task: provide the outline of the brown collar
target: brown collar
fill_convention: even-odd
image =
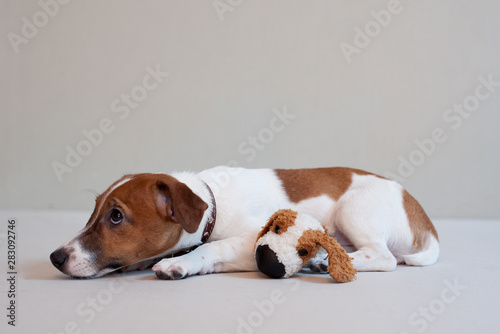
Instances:
[[[206,224],[202,235],[202,239],[201,240],[202,244],[206,242],[209,238],[210,237],[215,225],[216,219],[216,206],[215,197],[210,187],[205,183],[206,186],[211,196],[211,200],[213,208],[211,217],[208,220]]]

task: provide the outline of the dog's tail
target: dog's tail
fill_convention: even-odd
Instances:
[[[403,190],[403,197],[404,207],[407,214],[408,221],[414,238],[413,243],[414,253],[403,256],[406,265],[421,266],[431,265],[438,261],[439,253],[439,243],[437,233],[432,223],[422,207],[420,205],[406,190]]]
[[[424,266],[431,265],[437,262],[439,255],[440,250],[439,247],[439,242],[433,234],[429,233],[427,236],[426,241],[423,248],[419,252],[403,256],[404,260],[407,265],[418,266]]]

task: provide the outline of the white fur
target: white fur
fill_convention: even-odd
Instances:
[[[417,253],[405,255],[403,257],[405,263],[409,265],[418,266],[425,266],[434,264],[439,255],[439,244],[437,239],[433,235],[429,235],[428,238],[427,243],[422,251]]]
[[[67,264],[68,268],[71,268],[71,272],[72,276],[79,277],[86,277],[95,274],[95,267],[92,258],[91,254],[85,251],[80,245],[79,241],[72,242],[70,247],[74,248],[67,260]]]

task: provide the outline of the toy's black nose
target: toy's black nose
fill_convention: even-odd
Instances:
[[[61,270],[61,268],[64,264],[66,261],[68,256],[67,252],[63,249],[59,249],[55,251],[50,255],[50,259],[52,263],[57,269]]]
[[[256,260],[259,270],[263,273],[272,278],[280,278],[284,276],[286,272],[285,273],[285,268],[283,264],[279,261],[275,252],[267,245],[259,245],[256,250]]]

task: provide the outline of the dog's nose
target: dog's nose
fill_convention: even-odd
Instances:
[[[275,252],[267,245],[259,245],[256,250],[256,260],[259,270],[263,273],[272,278],[280,278],[284,276],[286,272],[285,273],[285,268],[283,264],[279,261]]]
[[[57,269],[61,270],[61,268],[66,261],[68,256],[67,252],[63,249],[59,249],[55,251],[50,255],[50,259],[52,263]]]

